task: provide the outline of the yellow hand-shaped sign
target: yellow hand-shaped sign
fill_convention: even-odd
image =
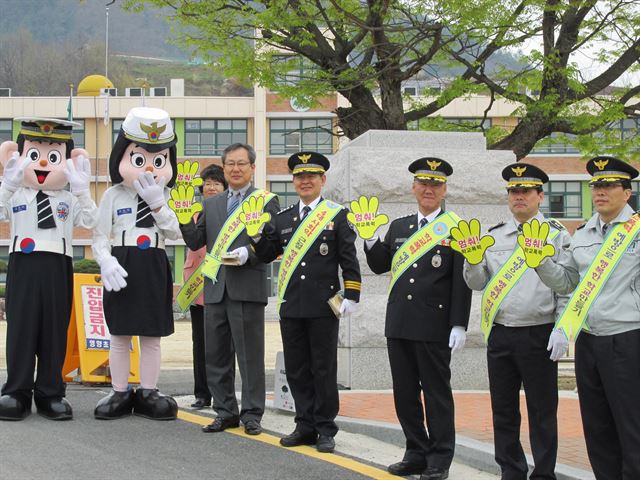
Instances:
[[[480,224],[477,219],[473,219],[469,222],[462,220],[458,223],[457,227],[451,228],[451,235],[453,239],[451,243],[451,248],[456,251],[461,253],[470,264],[475,265],[481,262],[487,249],[496,243],[494,239],[491,235],[480,236]]]
[[[361,238],[367,240],[373,237],[377,228],[389,222],[388,216],[384,214],[377,215],[377,211],[379,202],[376,195],[368,199],[364,196],[360,196],[358,201],[352,201],[350,205],[352,211],[347,214],[347,219],[355,228]]]
[[[203,182],[202,178],[196,176],[199,166],[198,162],[191,162],[190,160],[186,160],[186,161],[177,165],[177,175],[175,185],[178,186],[183,185],[186,187],[190,185],[194,187],[202,186]]]
[[[171,197],[168,201],[168,206],[176,215],[180,224],[188,224],[195,213],[202,211],[202,206],[200,203],[194,202],[194,187],[191,185],[184,186],[186,185],[181,184],[171,189]]]
[[[544,222],[541,225],[538,220],[534,218],[531,222],[522,224],[522,234],[518,235],[517,241],[524,253],[526,263],[529,268],[535,268],[539,266],[542,260],[555,254],[555,246],[546,243],[550,228],[548,223]]]
[[[263,211],[264,205],[264,197],[250,197],[242,202],[242,213],[240,213],[240,221],[245,225],[247,236],[254,237],[261,234],[265,224],[271,219],[270,213]]]

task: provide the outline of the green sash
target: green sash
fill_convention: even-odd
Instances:
[[[407,269],[435,246],[444,240],[449,237],[451,228],[455,226],[460,222],[460,218],[453,212],[445,212],[437,217],[431,222],[424,227],[420,229],[404,242],[392,257],[391,266],[391,278],[389,288],[389,292],[391,291],[396,282]]]
[[[502,302],[528,269],[523,252],[520,246],[516,242],[516,247],[511,255],[497,272],[493,276],[486,285],[482,295],[481,328],[484,338],[486,344],[495,318]],[[548,241],[553,240],[561,231],[554,228],[548,236]]]
[[[283,253],[278,273],[277,297],[278,301],[278,306],[284,302],[284,295],[289,282],[293,273],[302,259],[316,239],[320,235],[324,229],[344,207],[331,201],[323,200],[316,207],[301,223],[297,228],[292,237],[287,247]]]
[[[625,224],[619,224],[612,228],[585,274],[573,293],[568,303],[556,324],[554,328],[561,328],[569,339],[572,332],[576,338],[584,326],[590,308],[625,252],[640,230],[640,214],[635,212]]]
[[[211,250],[206,256],[201,269],[202,273],[216,283],[219,270],[222,264],[221,257],[226,253],[233,242],[245,229],[244,223],[239,220],[242,213],[242,201],[237,209],[229,215],[227,219],[221,228]],[[271,199],[275,197],[275,194],[261,189],[256,189],[247,197],[243,200],[245,201],[253,197],[257,198],[261,196],[265,198],[264,205],[266,205]]]

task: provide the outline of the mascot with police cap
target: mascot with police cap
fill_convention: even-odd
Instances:
[[[177,417],[177,405],[174,399],[159,392],[157,386],[160,370],[160,338],[174,333],[172,308],[173,286],[171,267],[165,251],[165,239],[178,240],[181,235],[176,217],[167,204],[171,187],[176,180],[177,170],[176,138],[168,112],[155,108],[136,107],[129,112],[122,125],[109,159],[110,176],[114,185],[105,192],[100,203],[97,226],[94,234],[93,253],[100,266],[104,292],[103,309],[111,337],[111,344],[109,360],[113,391],[96,405],[94,416],[106,420],[120,418],[132,414],[156,420],[171,420]],[[132,336],[138,336],[140,341],[140,387],[135,392],[129,388],[130,350]]]
[[[65,398],[65,385],[62,378],[62,371],[66,350],[67,331],[70,318],[73,291],[72,238],[74,226],[94,228],[96,216],[96,206],[89,194],[91,171],[87,151],[73,148],[72,127],[79,124],[63,120],[42,118],[26,118],[22,120],[17,142],[8,141],[0,144],[0,160],[5,168],[0,191],[0,221],[9,221],[11,229],[6,293],[7,335],[6,351],[7,363],[7,379],[2,388],[0,400],[0,420],[21,420],[30,414],[32,398],[40,415],[53,420],[68,420],[72,418],[72,408]],[[65,189],[68,183],[71,191]]]

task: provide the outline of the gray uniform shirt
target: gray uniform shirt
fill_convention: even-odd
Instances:
[[[507,295],[500,306],[493,323],[514,327],[521,327],[555,323],[558,297],[551,289],[544,285],[533,269],[527,269],[518,282]],[[489,281],[506,262],[517,246],[518,227],[519,223],[513,218],[504,224],[493,229],[489,233],[495,239],[495,244],[486,251],[483,261],[476,265],[471,265],[465,260],[463,272],[464,278],[468,286],[474,290],[483,290]],[[556,250],[554,259],[558,258],[561,252],[569,246],[571,237],[566,230],[562,230],[551,242]],[[545,218],[539,211],[536,217],[540,222],[545,222]],[[557,229],[552,224],[551,231]]]
[[[591,334],[599,336],[613,335],[640,328],[640,239],[636,238],[632,241],[591,306],[586,321]],[[585,274],[603,243],[603,236],[599,214],[595,214],[583,227],[576,231],[570,246],[556,262],[546,258],[536,270],[543,282],[558,293],[571,293]],[[627,204],[617,218],[611,222],[612,227],[616,224],[626,222],[634,212]]]

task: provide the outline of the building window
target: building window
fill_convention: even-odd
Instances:
[[[121,127],[124,120],[120,119],[116,119],[118,120],[112,120],[112,145],[114,145]]]
[[[206,119],[199,120],[195,119],[185,119],[185,146],[184,155],[196,155],[220,156],[225,148],[234,143],[247,143],[247,119],[224,120]]]
[[[302,151],[314,151],[319,153],[328,154],[333,153],[332,130],[332,119],[323,118],[321,119],[270,119],[270,154],[275,155],[290,154]]]
[[[166,254],[171,266],[171,271],[175,273],[175,246],[165,246],[165,250]],[[186,249],[184,249],[185,251],[186,253]]]
[[[73,261],[83,260],[85,257],[85,247],[83,246],[73,246]]]
[[[579,153],[578,149],[569,143],[569,140],[574,139],[576,135],[556,133],[554,132],[537,143],[530,153],[535,154],[574,154]]]
[[[272,181],[270,184],[270,191],[278,196],[279,203],[281,208],[285,208],[297,202],[299,197],[295,190],[292,182],[280,182]]]
[[[0,119],[0,143],[13,140],[12,129],[12,120],[8,119]]]
[[[640,210],[640,182],[635,181],[631,182],[632,190],[632,194],[629,199],[628,203],[634,211]]]
[[[302,80],[311,80],[316,78],[316,72],[319,67],[309,60],[303,57],[295,55],[275,55],[273,58],[276,64],[286,64],[286,71],[276,77],[276,82],[281,85],[288,85],[293,86],[297,84]]]
[[[72,132],[72,136],[74,143],[75,148],[85,148],[85,119],[74,119],[73,121],[80,124],[82,126],[73,126]]]
[[[545,198],[541,206],[541,210],[546,216],[560,218],[582,218],[582,211],[581,204],[582,200],[581,187],[581,183],[577,181],[573,182],[551,181],[544,185]]]

